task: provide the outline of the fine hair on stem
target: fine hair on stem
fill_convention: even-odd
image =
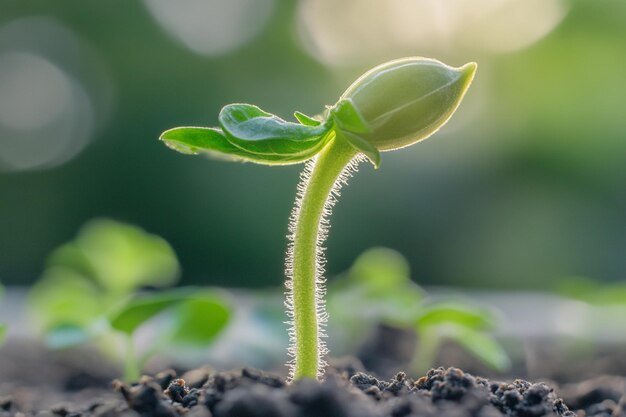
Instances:
[[[321,217],[317,226],[317,235],[315,253],[315,308],[318,334],[317,341],[317,379],[321,378],[327,365],[324,358],[329,353],[325,340],[326,336],[325,329],[328,318],[325,303],[326,288],[324,275],[326,260],[324,255],[325,249],[323,245],[329,233],[332,210],[339,198],[341,189],[358,169],[358,165],[367,159],[359,153],[347,163],[335,180],[325,199]],[[289,219],[288,238],[289,242],[285,261],[286,287],[285,299],[289,340],[288,352],[290,359],[287,363],[289,367],[289,381],[297,379],[296,368],[298,337],[295,324],[294,297],[293,289],[294,279],[294,248],[297,237],[298,222],[303,208],[304,198],[312,176],[319,159],[319,155],[306,163],[304,168],[300,175],[295,202]]]

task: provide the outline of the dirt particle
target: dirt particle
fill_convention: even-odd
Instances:
[[[189,389],[186,385],[185,379],[180,378],[179,379],[175,379],[171,381],[166,390],[164,390],[164,394],[170,398],[174,402],[182,403],[184,399],[189,393]]]
[[[167,370],[157,373],[154,377],[154,382],[155,382],[160,385],[163,390],[167,389],[167,388],[170,384],[171,381],[176,378],[176,372],[172,369],[167,369]]]

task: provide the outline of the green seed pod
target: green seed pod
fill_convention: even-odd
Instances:
[[[477,67],[476,63],[470,63],[458,68],[450,67],[437,60],[418,57],[414,57],[391,61],[370,70],[353,83],[341,97],[339,104],[344,100],[350,100],[369,129],[368,133],[359,133],[359,136],[381,152],[406,147],[426,138],[443,126],[455,111],[473,79]]]

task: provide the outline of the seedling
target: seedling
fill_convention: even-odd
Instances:
[[[224,107],[218,116],[219,128],[181,127],[165,131],[160,138],[170,148],[186,154],[204,154],[237,161],[246,161],[268,165],[285,165],[309,161],[303,171],[289,225],[289,246],[286,259],[287,293],[286,304],[290,321],[290,379],[321,377],[326,351],[323,327],[327,319],[324,303],[323,243],[328,233],[329,217],[341,189],[364,156],[377,168],[380,163],[380,152],[403,148],[427,138],[439,129],[453,114],[471,83],[476,69],[474,62],[455,69],[435,60],[423,58],[406,58],[389,62],[370,70],[354,82],[333,106],[327,107],[322,116],[310,117],[295,111],[298,123],[288,122],[251,104],[231,104]]]
[[[105,351],[110,354],[111,344],[106,342],[122,340],[126,350],[123,354],[125,381],[136,381],[146,361],[156,353],[172,346],[204,346],[213,341],[227,324],[231,313],[228,303],[222,294],[213,290],[183,288],[144,293],[142,287],[164,287],[175,283],[179,273],[178,262],[172,249],[167,242],[136,227],[109,220],[99,219],[90,222],[81,229],[77,238],[53,251],[41,280],[34,285],[29,296],[31,309],[43,328],[46,344],[52,348],[66,348],[93,341],[100,341]],[[154,318],[165,314],[164,323],[159,326],[159,335],[145,352],[137,353],[135,347],[136,332]]]
[[[510,361],[504,350],[490,333],[495,328],[496,316],[493,311],[463,301],[447,299],[433,299],[419,286],[411,280],[408,262],[399,252],[386,248],[372,248],[359,256],[348,272],[335,280],[329,290],[329,304],[331,313],[339,319],[349,331],[341,331],[346,334],[344,339],[352,342],[362,340],[369,329],[364,324],[380,323],[413,330],[417,333],[418,341],[410,369],[418,374],[425,372],[433,366],[439,348],[444,341],[451,341],[461,346],[486,365],[498,371],[506,370],[510,365]]]

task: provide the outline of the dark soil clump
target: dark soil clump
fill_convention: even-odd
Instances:
[[[90,406],[83,408],[61,406],[33,414],[38,417],[294,417],[540,417],[626,417],[626,378],[600,379],[564,387],[562,392],[567,401],[560,399],[549,385],[518,380],[511,382],[497,382],[465,373],[455,368],[430,370],[426,376],[414,380],[401,373],[389,380],[380,380],[359,370],[353,363],[331,368],[323,383],[303,379],[287,386],[280,377],[249,368],[234,372],[219,372],[201,368],[178,376],[171,370],[152,377],[144,377],[138,384],[128,385],[117,381],[112,385],[119,395],[116,400],[94,400]],[[0,417],[15,416],[17,411],[10,398],[0,400]]]

